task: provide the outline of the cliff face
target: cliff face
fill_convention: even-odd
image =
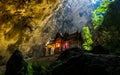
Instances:
[[[53,20],[51,19],[55,10],[60,2],[60,0],[1,0],[0,3],[0,55],[4,56],[8,56],[17,48],[19,48],[23,53],[27,53],[30,49],[32,46],[36,45],[40,45],[44,43],[46,43],[46,41],[50,39],[55,30],[55,26],[53,24]]]
[[[55,20],[57,21],[55,21],[59,28],[60,28],[61,32],[69,31],[71,33],[78,31],[77,30],[81,31],[83,27],[87,25],[88,27],[88,25],[92,25],[92,18],[91,20],[93,12],[97,7],[99,7],[102,1],[103,0],[62,0],[62,5],[59,9],[55,15]]]

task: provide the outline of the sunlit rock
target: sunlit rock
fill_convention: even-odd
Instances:
[[[99,7],[102,1],[103,0],[62,0],[62,4],[61,6],[55,15],[55,22],[57,26],[58,24],[58,28],[62,31],[61,32],[69,31],[68,32],[72,33],[77,31],[77,30],[81,31],[82,27],[86,26],[87,25],[92,25],[92,12],[98,7]]]
[[[0,55],[5,56],[3,57],[9,56],[9,54],[13,53],[16,48],[18,48],[25,54],[30,50],[32,46],[36,45],[40,45],[41,44],[46,43],[46,41],[50,39],[55,30],[55,27],[52,22],[54,21],[51,19],[56,9],[60,2],[60,0],[26,0],[1,0],[0,3]]]

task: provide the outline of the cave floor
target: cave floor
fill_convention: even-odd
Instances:
[[[42,57],[35,57],[26,59],[27,62],[37,62],[44,63],[48,65],[50,65],[52,63],[58,58],[59,54],[54,54],[56,55]],[[2,65],[1,67],[0,65],[0,71],[5,71],[6,69],[6,65]]]
[[[36,57],[30,58],[25,61],[30,62],[36,62],[37,61],[41,63],[45,63],[45,64],[49,65],[53,62],[58,58],[59,54],[56,54],[54,55],[42,57]]]

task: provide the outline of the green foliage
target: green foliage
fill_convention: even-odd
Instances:
[[[104,16],[106,12],[108,9],[110,3],[114,1],[115,0],[110,1],[112,0],[103,0],[100,6],[101,7],[99,7],[95,10],[94,10],[92,19],[93,23],[94,29],[97,29],[101,24],[102,26],[102,24],[104,20]]]
[[[27,69],[28,67],[28,73],[29,75],[33,75],[33,71],[34,72],[32,67],[32,63],[29,62],[28,65]]]
[[[119,4],[120,6],[120,1],[119,0],[115,0],[117,1],[110,3],[109,7],[106,13],[104,22],[102,23],[106,26],[109,26],[110,29],[109,30],[113,27],[116,28],[114,27],[119,28],[120,26],[120,16],[119,18],[120,14],[120,8]],[[112,27],[111,28],[111,26],[112,26]],[[115,28],[115,30],[116,30],[116,29]]]
[[[0,75],[3,75],[2,71],[0,71]]]
[[[119,41],[120,43],[120,37],[119,39],[120,36],[118,35],[119,33],[118,32],[110,31],[104,31],[104,33],[101,33],[105,36],[102,38],[106,40],[105,41],[104,45],[106,49],[110,50],[110,53],[114,54],[118,54],[119,53],[120,55],[120,46]],[[113,37],[113,35],[114,35],[114,36]]]
[[[34,62],[32,63],[28,63],[28,69],[29,75],[49,75],[49,68],[46,64],[38,62]]]
[[[41,67],[42,71],[41,69],[41,73],[44,75],[47,75],[49,71],[48,68],[48,66],[44,64],[42,64]]]
[[[92,48],[92,46],[91,46],[93,43],[92,36],[88,26],[84,27],[83,26],[83,30],[82,28],[84,34],[83,37],[83,38],[85,42],[83,44],[83,48],[86,50],[91,50]]]
[[[1,70],[0,71],[0,75],[4,75],[5,71]]]
[[[104,47],[110,51],[110,53],[115,54],[120,54],[120,43],[119,45],[120,39],[120,34],[119,36],[120,30],[120,12],[119,8],[120,2],[119,0],[111,0],[113,1],[107,0],[103,0],[102,4],[93,12],[93,16],[92,20],[93,20],[94,29],[98,28],[99,26],[99,28],[96,32],[95,38],[96,37],[98,37],[94,39],[97,41],[94,41],[94,42],[104,46]]]

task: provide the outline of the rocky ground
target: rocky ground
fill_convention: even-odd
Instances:
[[[36,62],[45,63],[46,65],[50,65],[51,63],[55,62],[55,61],[59,55],[60,54],[57,54],[53,56],[40,57],[38,58],[39,57],[30,58],[26,59],[26,62],[31,62],[32,63]],[[0,71],[5,72],[6,68],[6,65],[1,65],[0,67]],[[0,73],[0,75],[1,75],[1,74]]]
[[[41,63],[47,63],[45,64],[49,65],[55,61],[59,55],[56,55],[52,56],[41,57],[37,58],[39,57],[35,58],[30,58],[25,61],[29,62],[36,62],[37,61]]]
[[[28,68],[26,70],[28,69],[28,71],[19,71],[22,73],[27,74],[26,72],[28,72],[28,74],[32,75],[120,75],[120,56],[118,55],[112,55],[108,53],[110,52],[103,52],[106,50],[100,50],[103,49],[101,46],[98,46],[96,47],[91,51],[88,51],[90,52],[77,48],[72,48],[65,51],[61,54],[60,55],[56,55],[47,57],[35,58],[30,58],[26,60],[28,64]],[[25,70],[25,62],[26,61],[22,60],[22,64],[20,63],[24,68]],[[12,64],[16,62],[18,61],[15,61],[16,59],[12,61],[13,63],[11,64],[14,65],[11,67],[13,70],[13,67],[15,65],[18,66],[16,65],[18,64]],[[5,66],[1,66],[3,67],[0,67],[1,70],[5,71]],[[96,51],[93,50],[96,49]],[[32,65],[29,64],[32,63]],[[9,62],[10,63],[10,59]],[[11,65],[9,67],[10,69],[10,67]],[[17,67],[15,67],[17,68],[19,67]]]

